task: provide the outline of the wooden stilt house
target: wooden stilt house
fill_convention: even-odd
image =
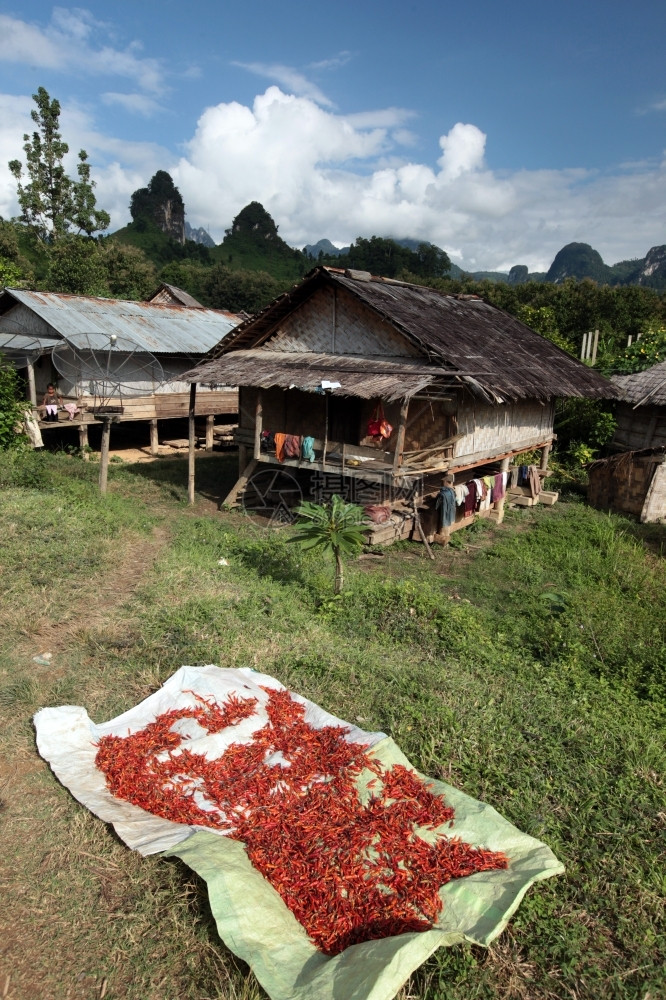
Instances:
[[[379,497],[394,509],[401,503],[409,508],[438,493],[445,473],[454,486],[476,476],[506,470],[514,456],[529,449],[542,449],[541,470],[545,475],[553,434],[554,399],[560,396],[608,397],[614,393],[607,381],[511,316],[475,296],[445,294],[433,289],[375,277],[367,273],[320,267],[254,317],[241,324],[185,377],[199,385],[234,384],[239,385],[239,481],[226,502],[237,503],[248,481],[269,468],[299,482],[299,488],[328,481],[357,503]],[[284,434],[308,446],[291,457],[281,446]],[[413,528],[405,517],[404,529],[384,528],[386,540]],[[487,508],[487,515],[502,518],[503,499]],[[390,433],[375,433],[382,420],[391,427]]]
[[[135,395],[130,391],[121,402],[118,420],[149,423],[151,448],[154,454],[158,454],[158,422],[188,417],[189,384],[183,380],[182,373],[203,357],[246,316],[204,308],[185,292],[172,286],[162,284],[148,303],[54,293],[7,289],[0,293],[0,350],[25,376],[30,401],[38,415],[40,402],[49,383],[55,383],[65,403],[76,404],[78,411],[72,420],[65,411],[59,414],[61,427],[78,428],[81,447],[88,445],[88,427],[94,420],[95,396],[90,380],[90,365],[82,362],[80,371],[68,378],[59,375],[52,362],[52,354],[65,340],[74,350],[92,345],[103,353],[113,336],[130,342],[135,346],[137,363],[146,356],[154,356],[160,363],[160,373],[148,383],[139,362],[133,376],[126,356],[119,352],[116,364],[123,370],[123,377],[134,378],[141,391]],[[237,390],[219,386],[200,393],[196,413],[205,421],[206,447],[212,448],[215,417],[221,414],[234,419],[238,406]],[[51,432],[56,424],[41,422],[42,432]]]

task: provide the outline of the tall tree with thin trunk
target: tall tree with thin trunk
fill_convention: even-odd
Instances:
[[[63,161],[69,150],[68,144],[63,141],[59,129],[60,105],[56,98],[52,100],[46,89],[41,86],[33,97],[38,108],[30,113],[37,129],[31,136],[23,134],[27,178],[24,182],[23,165],[19,160],[10,161],[9,168],[17,183],[18,200],[21,210],[20,221],[32,227],[43,242],[54,243],[70,234],[91,234],[107,229],[111,223],[108,213],[97,208],[86,150],[79,151],[77,170],[78,180],[72,179],[66,172]]]

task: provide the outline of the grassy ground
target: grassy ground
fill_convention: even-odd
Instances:
[[[265,996],[249,971],[227,951],[216,936],[203,886],[182,863],[134,855],[60,786],[35,750],[31,716],[41,705],[80,704],[98,721],[112,717],[151,692],[183,663],[257,666],[341,717],[390,733],[417,767],[493,804],[516,825],[547,842],[567,867],[566,875],[533,887],[508,929],[488,952],[473,947],[441,950],[412,977],[400,1000],[480,1000],[484,998],[660,998],[665,992],[663,920],[666,799],[664,788],[666,629],[665,531],[594,512],[577,500],[510,513],[500,530],[486,524],[462,533],[430,563],[417,545],[402,544],[348,567],[346,596],[332,600],[332,570],[287,544],[287,529],[268,531],[238,515],[218,514],[214,501],[233,480],[234,458],[215,457],[200,462],[197,506],[185,507],[186,467],[181,460],[132,467],[112,466],[109,495],[100,498],[93,483],[97,470],[67,456],[30,455],[20,462],[0,455],[0,715],[0,823],[4,848],[0,868],[0,997],[154,1000],[259,1000]],[[52,652],[51,666],[36,664],[34,654]]]

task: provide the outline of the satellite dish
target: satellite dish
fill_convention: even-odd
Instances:
[[[13,332],[6,327],[0,329],[0,354],[17,369],[26,368],[30,364],[34,364],[37,359],[45,350],[45,346],[36,337],[20,332]]]
[[[106,412],[122,412],[122,399],[153,394],[165,380],[164,372],[160,363],[153,355],[127,336],[96,334],[73,334],[53,348],[52,357],[54,366],[60,375],[72,384],[75,391],[91,395],[94,399],[93,411],[97,416]],[[109,408],[115,403],[114,410]]]
[[[99,477],[100,491],[106,493],[109,453],[110,429],[111,423],[118,420],[123,410],[123,399],[153,394],[165,380],[161,363],[149,352],[128,337],[113,334],[95,333],[70,334],[52,350],[52,362],[59,374],[70,383],[77,394],[87,394],[93,397],[92,415],[103,422]]]
[[[0,354],[16,368],[27,368],[29,364],[34,364],[38,357],[54,345],[56,341],[50,338],[36,337],[29,333],[26,333],[24,327],[9,316],[4,315],[0,324]]]

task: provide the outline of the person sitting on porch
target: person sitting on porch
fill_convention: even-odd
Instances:
[[[43,405],[45,409],[44,421],[58,421],[58,405],[63,403],[63,397],[55,388],[53,384],[49,383],[43,398]]]

